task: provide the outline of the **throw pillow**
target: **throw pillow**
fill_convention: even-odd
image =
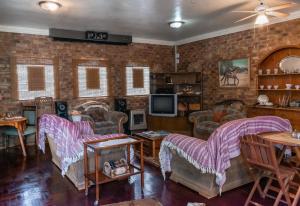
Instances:
[[[223,111],[215,111],[213,115],[213,121],[216,122],[220,122],[222,118],[226,115],[226,113],[223,109]]]
[[[105,120],[104,115],[104,111],[98,109],[94,109],[89,111],[89,115],[92,117],[95,122],[105,121],[103,120]]]

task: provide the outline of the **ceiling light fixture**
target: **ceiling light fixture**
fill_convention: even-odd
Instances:
[[[256,25],[263,25],[269,23],[269,20],[267,16],[263,13],[261,14],[259,14],[256,19],[255,22]]]
[[[51,11],[55,11],[61,7],[62,5],[60,3],[53,1],[41,1],[38,3],[41,8],[45,10]]]
[[[184,23],[183,21],[172,21],[174,22],[169,22],[169,26],[172,28],[175,28],[176,29],[181,27]]]

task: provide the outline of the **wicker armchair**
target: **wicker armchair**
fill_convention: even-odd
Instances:
[[[96,101],[90,101],[83,104],[76,106],[75,109],[81,112],[81,120],[88,121],[92,123],[94,130],[95,134],[105,134],[118,133],[122,133],[124,132],[123,125],[125,123],[129,120],[126,114],[121,112],[114,111],[110,111],[110,110],[109,106],[105,103],[101,103]]]
[[[221,125],[227,122],[237,119],[244,118],[246,117],[245,106],[243,102],[239,100],[227,100],[216,104],[212,110],[200,111],[194,112],[189,115],[189,121],[193,123],[194,124],[193,131],[193,136],[199,138],[207,140],[211,133],[217,128]]]

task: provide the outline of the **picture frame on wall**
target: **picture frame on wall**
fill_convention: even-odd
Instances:
[[[250,69],[249,58],[238,58],[240,59],[224,60],[219,61],[218,67],[219,71],[219,86],[225,88],[238,88],[249,87],[250,83]]]

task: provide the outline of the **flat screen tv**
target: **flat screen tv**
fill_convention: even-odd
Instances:
[[[149,114],[155,116],[177,116],[177,95],[175,94],[151,94],[149,98]]]

